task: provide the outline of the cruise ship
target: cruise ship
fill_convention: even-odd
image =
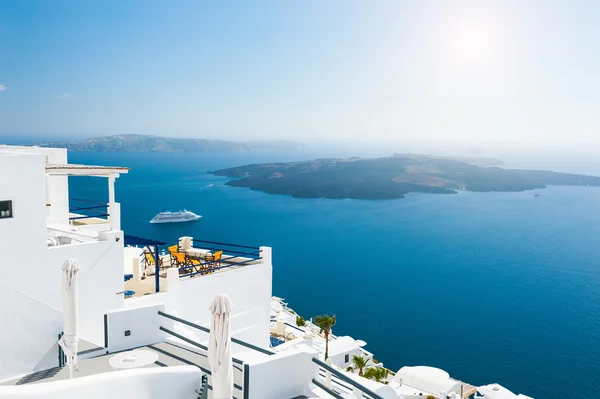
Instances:
[[[68,164],[66,149],[0,146],[0,264],[0,318],[2,322],[0,345],[0,398],[81,398],[266,399],[366,398],[371,399],[454,399],[465,398],[506,399],[527,398],[493,382],[482,386],[470,385],[438,368],[416,365],[390,370],[365,348],[368,343],[350,336],[324,335],[316,321],[302,320],[283,299],[272,296],[272,247],[201,240],[190,236],[174,237],[168,241],[130,235],[121,229],[121,205],[115,201],[115,180],[131,171],[126,167]],[[106,180],[108,203],[80,206],[69,196],[69,179],[87,176]],[[353,366],[358,358],[365,360],[364,368],[378,371],[371,373]],[[83,213],[93,207],[103,209],[95,216]]]
[[[172,223],[187,222],[199,220],[202,216],[194,213],[190,211],[184,209],[179,211],[163,211],[158,214],[151,219],[149,223]]]

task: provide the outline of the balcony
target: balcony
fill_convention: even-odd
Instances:
[[[125,271],[126,279],[124,287],[126,298],[139,296],[168,291],[169,283],[168,275],[170,270],[176,270],[170,275],[183,282],[199,278],[217,275],[263,263],[262,249],[258,247],[218,242],[195,240],[191,237],[182,237],[175,243],[166,243],[140,239],[136,237],[125,236],[126,249]],[[155,261],[157,252],[159,261],[157,266]]]
[[[49,223],[47,226],[47,247],[53,247],[90,242],[94,242],[99,241],[99,235],[97,231],[87,230],[81,227],[56,223]]]
[[[80,226],[97,231],[120,230],[120,204],[115,201],[115,180],[122,174],[128,173],[128,168],[119,167],[97,166],[66,164],[46,164],[47,188],[46,199],[48,212],[47,217],[49,222],[67,223],[74,226]],[[69,198],[67,177],[75,176],[101,177],[107,179],[108,202],[97,202],[74,198]]]
[[[109,204],[105,203],[75,198],[69,198],[69,223],[74,226],[88,226],[96,230],[97,228],[110,229],[110,215]]]

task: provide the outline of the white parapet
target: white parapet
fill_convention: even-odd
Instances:
[[[272,248],[270,247],[260,246],[262,247],[259,247],[260,252],[261,262],[266,264],[268,265],[272,265]]]
[[[10,386],[0,386],[0,399],[29,399],[38,398],[53,399],[76,398],[96,399],[113,398],[142,399],[159,399],[168,398],[197,399],[197,391],[201,385],[202,373],[200,369],[194,366],[175,366],[173,367],[142,368],[112,372],[101,373],[96,375],[52,382]]]
[[[318,366],[312,362],[312,358],[318,355],[314,349],[304,346],[271,356],[258,356],[254,359],[244,359],[249,366],[249,385],[248,399],[274,399],[291,398],[308,394],[312,386],[312,380],[318,377]]]

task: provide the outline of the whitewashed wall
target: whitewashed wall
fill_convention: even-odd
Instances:
[[[48,248],[45,263],[45,284],[39,290],[44,293],[43,298],[52,305],[61,308],[60,290],[61,284],[61,267],[67,257],[72,257],[78,261],[80,269],[78,282],[79,286],[79,294],[80,330],[81,337],[98,345],[103,342],[103,316],[109,311],[123,307],[124,300],[123,259],[123,232],[105,232],[99,234],[104,241],[59,246]]]
[[[234,306],[231,316],[231,327],[232,335],[239,339],[264,347],[269,347],[271,284],[272,269],[270,265],[258,264],[234,270],[230,270],[181,281],[177,309],[178,316],[198,324],[209,326],[212,317],[208,307],[215,296],[224,292],[229,296]],[[206,338],[206,334],[202,334],[201,338]]]
[[[0,386],[0,399],[31,399],[35,398],[54,399],[97,399],[116,398],[139,399],[162,399],[166,398],[193,399],[197,398],[196,390],[200,388],[202,375],[200,370],[194,366],[178,366],[174,367],[143,368],[105,373],[69,380],[14,386]]]
[[[350,349],[347,351],[338,353],[330,356],[329,358],[333,364],[337,366],[342,368],[346,368],[352,364],[353,364],[352,360],[354,356],[362,356],[362,353],[358,347],[354,349]],[[346,354],[348,354],[348,362],[345,361]],[[331,346],[331,341],[330,344]]]
[[[64,176],[48,176],[43,184],[45,192],[44,197],[44,208],[49,219],[54,222],[67,224],[69,212],[68,193],[68,177]],[[14,146],[4,146],[0,145],[0,154],[25,155],[33,155],[41,156],[44,164],[67,164],[67,150],[59,148],[47,148]],[[23,169],[16,169],[16,163],[12,171],[22,173]],[[21,185],[28,180],[21,180]],[[46,203],[52,205],[46,208]],[[5,170],[0,167],[0,172]],[[11,172],[11,169],[6,170]]]
[[[293,398],[298,396],[307,395],[309,389],[312,385],[312,379],[318,377],[318,367],[312,362],[312,358],[317,356],[317,352],[311,348],[304,346],[268,357],[256,362],[248,362],[250,366],[249,377],[249,399],[272,399]]]
[[[61,330],[62,320],[62,312],[7,286],[3,282],[0,286],[0,297],[3,303],[0,307],[0,318],[3,322],[0,331],[0,381],[15,378],[21,375],[58,366],[58,335]]]
[[[18,288],[26,288],[29,284],[28,280],[39,281],[33,270],[38,268],[30,265],[42,256],[38,255],[35,260],[30,257],[35,254],[40,254],[45,250],[46,242],[46,217],[44,159],[43,155],[21,155],[15,154],[3,156],[0,152],[0,200],[12,200],[13,218],[0,219],[0,252],[2,256],[0,266],[2,270],[1,276],[6,278],[5,273],[12,270],[17,271],[21,276],[12,284]]]
[[[268,262],[201,276],[190,279],[176,279],[175,284],[170,284],[167,292],[131,299],[125,301],[125,307],[137,307],[145,305],[164,303],[167,312],[197,324],[210,328],[211,316],[209,305],[217,294],[225,293],[230,297],[234,307],[231,316],[231,330],[234,337],[264,348],[269,348],[270,314],[272,271],[272,266],[270,262],[270,247],[265,249],[269,254],[264,260]],[[192,329],[178,329],[186,332],[186,336],[199,342],[206,343],[208,339],[208,334]],[[234,351],[241,349],[234,345]]]
[[[68,224],[69,220],[69,201],[68,176],[47,176],[47,200],[50,205],[47,209],[48,219],[53,222],[59,223]],[[67,149],[55,149],[47,148],[45,149],[36,149],[32,151],[42,150],[49,164],[67,164]]]
[[[162,342],[168,338],[166,334],[159,329],[162,326],[173,331],[173,321],[158,315],[158,311],[164,311],[164,305],[160,304],[158,305],[151,305],[135,308],[126,308],[107,313],[108,335],[108,351],[114,352]],[[125,331],[129,331],[129,335],[125,335]]]
[[[8,155],[0,150],[0,200],[9,199],[13,201],[14,218],[0,219],[0,251],[2,258],[0,265],[0,281],[53,307],[61,309],[61,267],[66,259],[73,258],[78,261],[81,269],[79,282],[81,337],[100,345],[103,341],[103,316],[108,310],[123,307],[123,295],[118,293],[123,291],[123,239],[122,232],[99,232],[99,241],[53,247],[47,247],[45,171],[45,158],[43,154],[21,154],[15,151]],[[10,337],[18,346],[21,339],[20,332],[16,332]],[[10,324],[21,315],[15,313],[6,321]]]

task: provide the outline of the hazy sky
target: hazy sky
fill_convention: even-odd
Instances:
[[[503,1],[445,1],[441,0],[387,1],[211,1],[20,1],[0,0],[0,134],[97,135],[132,133],[248,140],[274,138],[311,141],[328,140],[392,141],[415,140],[438,142],[458,140],[536,142],[584,142],[600,140],[600,1],[507,0]]]

